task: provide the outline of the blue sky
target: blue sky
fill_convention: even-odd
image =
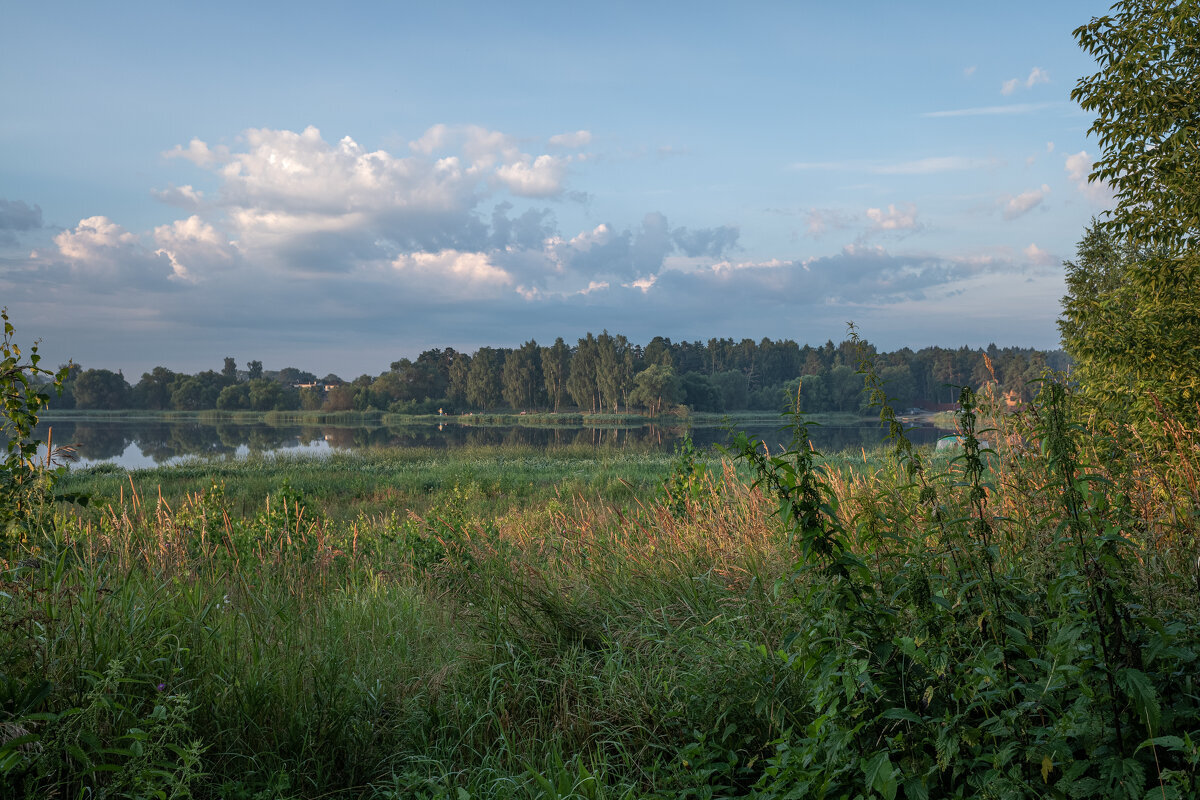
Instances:
[[[0,41],[0,293],[22,337],[41,337],[48,358],[124,370],[131,379],[158,363],[187,371],[219,366],[224,355],[353,376],[432,346],[511,345],[608,329],[644,343],[651,337],[841,339],[849,319],[882,348],[1002,344],[1055,348],[1063,266],[1089,221],[1112,203],[1108,189],[1085,181],[1097,147],[1085,136],[1091,120],[1068,99],[1076,80],[1095,67],[1076,47],[1070,31],[1108,9],[1103,3],[677,3],[213,4],[9,4]]]

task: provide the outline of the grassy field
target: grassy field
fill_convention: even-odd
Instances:
[[[316,460],[271,459],[191,464],[129,474],[104,467],[69,474],[54,491],[91,497],[87,505],[49,504],[9,540],[0,575],[0,795],[17,797],[450,798],[1195,797],[1200,753],[1200,568],[1197,434],[1168,420],[1154,461],[1067,425],[1054,399],[988,435],[996,453],[967,448],[953,456],[904,449],[818,459],[799,436],[791,450],[769,453],[748,443],[738,457],[583,449],[374,452]]]

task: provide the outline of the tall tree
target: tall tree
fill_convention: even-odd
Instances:
[[[542,390],[543,384],[540,351],[536,341],[530,340],[520,348],[510,351],[505,358],[501,378],[503,399],[513,408],[526,410],[540,404],[543,394]]]
[[[650,416],[657,416],[667,407],[680,401],[682,394],[682,385],[672,367],[660,364],[653,364],[635,376],[635,385],[630,397],[631,404],[646,408]]]
[[[596,338],[589,331],[584,339],[580,339],[570,361],[570,372],[567,383],[567,389],[577,406],[581,409],[589,410],[594,413],[597,409],[599,394],[597,385],[598,356]]]
[[[466,399],[469,404],[480,409],[495,409],[501,404],[501,373],[503,361],[502,351],[488,347],[482,347],[472,357],[467,378]]]
[[[628,392],[632,383],[632,376],[630,367],[631,359],[627,360],[626,356],[629,351],[628,341],[621,335],[613,337],[605,330],[596,340],[596,350],[597,356],[596,375],[597,389],[600,396],[602,405],[607,405],[610,411],[615,412],[619,411],[619,404]]]
[[[222,372],[222,377],[229,383],[235,382],[237,378],[237,373],[236,360],[232,357],[225,357]]]
[[[263,376],[263,365],[261,360],[252,360],[247,362],[248,380],[260,380]]]
[[[165,410],[171,408],[171,385],[178,377],[176,373],[162,366],[156,366],[151,372],[143,374],[141,379],[133,390],[133,402],[136,407],[154,410]]]
[[[552,347],[542,349],[542,365],[544,384],[549,401],[556,414],[567,395],[566,383],[570,365],[570,349],[559,336]]]
[[[467,389],[471,358],[466,353],[455,353],[450,362],[447,375],[448,379],[446,395],[450,403],[457,405],[465,404],[467,400]]]
[[[76,379],[74,385],[74,395],[77,409],[119,409],[128,407],[131,389],[122,375],[105,369],[89,369],[83,371]]]
[[[1084,392],[1104,406],[1122,405],[1129,421],[1136,422],[1151,412],[1150,392],[1171,411],[1186,415],[1200,399],[1200,91],[1200,0],[1120,0],[1105,17],[1095,18],[1073,32],[1082,49],[1097,60],[1099,71],[1079,80],[1071,96],[1085,110],[1097,114],[1089,131],[1102,149],[1089,178],[1108,183],[1115,192],[1116,208],[1085,234],[1077,261],[1069,266],[1069,293],[1064,302],[1064,345],[1078,363]],[[1115,321],[1120,325],[1114,336],[1100,335],[1102,327]],[[1111,248],[1121,264],[1112,264]]]

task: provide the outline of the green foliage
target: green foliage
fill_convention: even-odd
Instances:
[[[660,492],[661,499],[676,519],[685,519],[698,509],[716,501],[716,487],[707,467],[699,457],[690,436],[684,436],[683,442],[675,448],[670,474],[663,482]]]
[[[26,733],[16,737],[0,737],[0,788],[10,797],[49,796],[66,792],[74,795],[142,800],[192,797],[192,784],[204,776],[198,767],[204,748],[200,741],[190,738],[190,704],[187,696],[168,692],[165,683],[151,687],[157,696],[151,702],[144,696],[145,679],[126,676],[122,661],[110,661],[103,673],[88,672],[84,676],[87,686],[79,705],[59,712],[27,712],[1,724]],[[150,707],[143,717],[137,709]]]
[[[635,375],[633,391],[629,394],[629,403],[634,406],[646,409],[650,416],[656,416],[670,408],[680,400],[682,391],[681,383],[671,367],[658,364],[654,364]]]
[[[1075,378],[1080,384],[1083,399],[1110,420],[1133,423],[1144,434],[1150,431],[1159,405],[1172,415],[1191,415],[1200,396],[1200,280],[1194,274],[1164,290],[1155,290],[1142,278],[1157,258],[1131,238],[1120,239],[1101,223],[1092,223],[1079,244],[1076,261],[1065,263],[1068,294],[1063,299],[1063,313],[1059,323],[1063,345],[1076,361]]]
[[[1195,1],[1121,0],[1113,5],[1111,14],[1096,18],[1073,32],[1082,49],[1097,59],[1099,72],[1080,79],[1071,96],[1085,110],[1098,114],[1088,132],[1097,138],[1102,151],[1090,178],[1107,182],[1114,188],[1118,204],[1107,227],[1156,250],[1162,248],[1174,258],[1200,245],[1200,101],[1194,89],[1200,73],[1200,3]],[[1173,265],[1168,260],[1159,266],[1169,271]]]
[[[3,325],[3,338],[0,342],[0,437],[5,443],[5,457],[0,466],[0,549],[4,550],[25,539],[30,529],[38,524],[37,512],[43,510],[59,473],[51,468],[51,454],[40,460],[38,450],[42,443],[32,437],[39,413],[49,405],[50,396],[36,380],[40,375],[49,378],[52,389],[60,389],[71,367],[64,367],[55,372],[41,367],[37,343],[30,346],[28,356],[24,356],[21,347],[13,341],[14,329],[9,319],[6,308],[0,314]]]
[[[80,409],[120,409],[128,407],[130,399],[131,389],[121,374],[102,369],[89,369],[82,371],[74,381],[73,389],[76,407]]]
[[[1193,0],[1168,3],[1157,0],[1123,0],[1115,4],[1110,15],[1094,19],[1074,32],[1081,47],[1098,60],[1099,72],[1080,79],[1071,97],[1097,116],[1089,132],[1097,138],[1102,151],[1090,177],[1113,186],[1117,203],[1108,220],[1093,224],[1080,245],[1078,262],[1068,265],[1070,293],[1064,303],[1064,344],[1082,366],[1081,382],[1111,417],[1122,391],[1128,394],[1128,414],[1116,415],[1117,422],[1131,422],[1145,433],[1151,392],[1170,414],[1192,414],[1200,397],[1200,102],[1194,87],[1200,78],[1200,4]]]

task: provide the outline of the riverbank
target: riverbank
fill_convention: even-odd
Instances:
[[[50,409],[39,414],[42,421],[67,420],[128,420],[164,422],[186,421],[283,424],[335,424],[358,425],[375,423],[385,425],[456,423],[482,425],[560,425],[565,427],[688,423],[698,425],[719,426],[725,423],[765,424],[779,422],[779,411],[740,411],[723,414],[695,412],[651,416],[632,412],[612,413],[564,412],[470,412],[459,414],[397,414],[381,411],[232,411],[210,410],[191,411],[134,409],[104,410]],[[809,419],[820,424],[853,424],[876,419],[873,414],[837,413],[807,414]]]

